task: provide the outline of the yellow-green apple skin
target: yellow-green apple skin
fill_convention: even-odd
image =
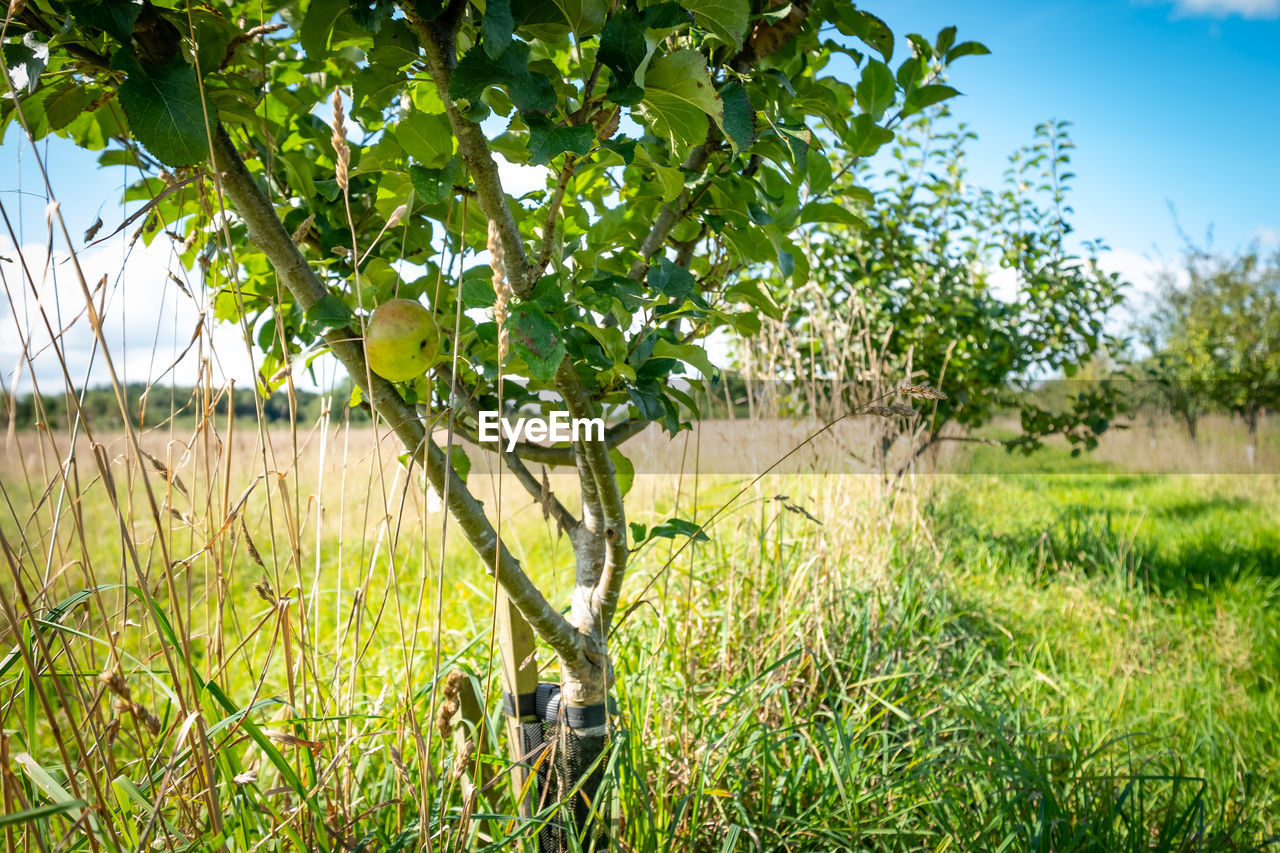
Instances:
[[[422,375],[435,361],[439,348],[439,330],[431,312],[415,300],[396,298],[379,305],[370,317],[365,329],[365,350],[370,369],[385,379],[396,382],[412,380]]]

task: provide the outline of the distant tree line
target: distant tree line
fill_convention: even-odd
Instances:
[[[125,421],[114,390],[110,387],[91,387],[80,392],[35,395],[31,393],[15,395],[6,390],[0,390],[0,428],[31,429],[41,424],[53,429],[61,429],[70,425],[77,410],[73,398],[81,398],[80,408],[95,429],[123,429]],[[292,411],[300,423],[313,422],[321,414],[322,398],[318,393],[297,389],[292,392],[277,390],[265,396],[250,388],[236,388],[219,400],[216,408],[218,420],[226,419],[229,405],[235,418],[275,424],[289,423]],[[196,389],[188,386],[150,385],[142,383],[131,383],[123,387],[129,421],[136,427],[155,427],[172,419],[180,423],[194,423],[201,402]],[[369,416],[364,408],[348,408],[351,419],[366,422]],[[334,390],[334,400],[344,408],[349,396],[349,388]]]
[[[1266,257],[1256,246],[1238,254],[1223,255],[1192,247],[1186,250],[1179,271],[1168,271],[1161,280],[1155,309],[1140,331],[1149,355],[1139,363],[1135,378],[1146,379],[1146,401],[1180,420],[1194,441],[1200,417],[1217,411],[1239,417],[1247,427],[1251,445],[1255,445],[1259,421],[1263,413],[1280,409],[1280,251]]]

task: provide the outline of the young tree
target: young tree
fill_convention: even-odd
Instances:
[[[1234,256],[1214,255],[1205,250],[1188,248],[1183,259],[1183,281],[1172,275],[1165,276],[1159,295],[1159,302],[1147,327],[1147,337],[1159,383],[1170,388],[1170,395],[1195,439],[1194,420],[1207,405],[1214,405],[1240,416],[1247,426],[1250,449],[1254,447],[1261,412],[1280,406],[1280,252],[1266,257],[1255,247]]]
[[[1019,414],[1021,433],[1003,442],[1008,448],[1036,449],[1048,435],[1063,434],[1072,444],[1091,449],[1110,423],[1119,401],[1109,383],[1081,383],[1056,406],[1046,406],[1042,395],[1030,393],[1038,381],[1056,375],[1071,377],[1098,352],[1120,348],[1104,330],[1104,317],[1121,299],[1121,281],[1098,266],[1099,243],[1085,243],[1083,257],[1071,247],[1068,197],[1071,143],[1065,121],[1038,126],[1033,144],[1012,154],[1001,190],[984,189],[969,182],[964,161],[965,146],[977,137],[966,129],[940,130],[945,116],[933,113],[921,117],[903,132],[892,153],[895,162],[881,175],[858,174],[859,183],[876,191],[865,217],[831,229],[811,241],[813,286],[796,291],[777,278],[775,291],[788,308],[781,322],[794,338],[791,363],[782,368],[796,377],[825,377],[837,386],[843,412],[867,402],[858,396],[868,370],[900,380],[922,375],[947,395],[937,402],[914,451],[920,453],[946,437],[948,423],[976,429],[1010,408]],[[915,424],[904,424],[902,431],[914,434]]]
[[[777,264],[796,282],[805,275],[795,233],[847,217],[855,196],[832,174],[831,159],[850,165],[893,139],[892,124],[956,94],[936,79],[950,61],[987,50],[945,29],[932,44],[916,35],[894,70],[895,40],[883,21],[843,0],[636,2],[632,0],[333,0],[156,4],[147,0],[21,0],[11,5],[4,54],[9,91],[1,117],[36,139],[55,133],[143,173],[127,197],[146,202],[135,215],[145,239],[173,239],[215,292],[218,317],[243,323],[261,349],[265,377],[327,349],[343,364],[364,400],[401,439],[505,594],[498,611],[512,639],[533,631],[560,660],[561,704],[569,713],[559,771],[571,780],[595,763],[608,740],[601,716],[612,676],[608,643],[630,555],[618,445],[653,421],[674,433],[696,415],[692,402],[667,380],[690,369],[714,372],[698,342],[721,326],[750,335],[773,304],[744,271]],[[458,432],[476,435],[479,411],[509,407],[562,408],[577,419],[625,408],[629,416],[604,434],[552,447],[485,445],[572,540],[576,579],[567,616],[537,589],[465,482],[461,458],[440,445],[426,427],[443,413]],[[372,309],[397,297],[425,302],[443,334],[443,354],[424,374],[392,383],[370,370],[361,338]],[[531,659],[508,643],[505,666],[511,711],[527,716],[537,674]],[[530,466],[563,465],[577,469],[582,512],[572,513]],[[502,160],[544,168],[546,187],[515,199],[504,189]],[[487,248],[490,265],[463,271],[456,260]]]

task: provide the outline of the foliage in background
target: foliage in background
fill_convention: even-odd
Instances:
[[[1241,417],[1253,443],[1262,411],[1280,409],[1280,252],[1267,256],[1255,247],[1235,255],[1220,255],[1188,246],[1179,271],[1167,271],[1162,278],[1155,309],[1142,331],[1151,353],[1144,366],[1167,410],[1182,419],[1194,440],[1198,418],[1215,408]]]
[[[42,425],[47,428],[64,428],[73,424],[77,410],[99,428],[105,430],[122,429],[125,423],[114,391],[108,387],[74,388],[69,392],[77,401],[69,402],[66,394],[14,394],[0,390],[0,428],[30,429]],[[320,415],[326,395],[295,388],[288,391],[278,389],[264,397],[253,389],[241,388],[231,392],[230,414],[236,418],[276,425],[287,425],[291,420],[303,423],[314,423]],[[174,417],[190,424],[198,417],[197,404],[199,395],[196,388],[188,386],[155,386],[142,383],[128,383],[123,388],[130,423],[136,427],[148,428]],[[341,406],[350,398],[350,382],[339,384],[331,396]],[[365,409],[350,408],[347,415],[355,422],[367,421],[371,418]]]
[[[1098,267],[1100,242],[1084,242],[1082,257],[1073,248],[1068,197],[1072,144],[1065,121],[1038,126],[1033,144],[1012,154],[1004,186],[997,191],[975,186],[967,178],[963,153],[976,136],[965,129],[939,130],[943,117],[927,115],[911,123],[892,150],[893,162],[882,175],[861,173],[859,181],[878,190],[864,214],[809,238],[812,285],[796,289],[775,278],[773,288],[787,315],[769,330],[787,337],[768,354],[768,336],[746,343],[747,357],[767,374],[812,383],[826,399],[813,402],[849,412],[877,392],[875,377],[912,377],[933,382],[948,396],[928,411],[917,440],[922,451],[944,437],[951,423],[970,431],[1011,410],[1019,418],[1022,430],[1005,445],[1031,451],[1055,433],[1089,450],[1110,424],[1121,401],[1106,384],[1079,387],[1058,407],[1049,409],[1033,391],[1039,380],[1060,375],[1071,377],[1097,353],[1118,350],[1121,344],[1104,330],[1104,318],[1121,300],[1122,281]]]

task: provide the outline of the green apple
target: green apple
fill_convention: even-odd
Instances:
[[[407,381],[419,377],[435,362],[439,349],[439,330],[431,312],[415,300],[396,298],[379,305],[370,317],[365,329],[365,350],[370,370],[389,381]]]

